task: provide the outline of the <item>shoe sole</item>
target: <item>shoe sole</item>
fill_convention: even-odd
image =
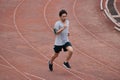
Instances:
[[[64,67],[69,70],[70,69],[72,69],[67,67],[63,64],[63,65]]]

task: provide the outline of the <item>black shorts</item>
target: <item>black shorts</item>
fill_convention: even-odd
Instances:
[[[58,52],[62,51],[62,48],[66,53],[67,49],[65,49],[69,46],[72,46],[70,42],[66,42],[64,45],[60,46],[54,45],[54,49],[55,53],[60,53]]]

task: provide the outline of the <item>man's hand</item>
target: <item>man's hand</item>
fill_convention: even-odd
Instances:
[[[56,34],[60,34],[66,27],[67,29],[67,25],[68,24],[64,23],[63,27],[57,31],[56,30]]]
[[[57,31],[56,34],[60,34],[66,27],[63,27]]]

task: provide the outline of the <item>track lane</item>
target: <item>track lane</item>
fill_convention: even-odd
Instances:
[[[50,22],[54,21],[54,20],[50,20]],[[50,12],[47,12],[47,13],[50,13]],[[114,71],[117,72],[117,70]],[[59,6],[58,4],[57,6]],[[89,57],[89,55],[87,55]],[[114,69],[113,67],[112,69]],[[53,7],[53,4],[52,4]],[[49,15],[47,14],[47,15]],[[55,10],[55,9],[54,9]],[[57,12],[57,11],[56,12]],[[49,18],[48,18],[49,19]],[[49,20],[48,20],[49,21]],[[75,32],[75,31],[74,31]]]
[[[14,20],[15,26],[17,30],[21,37],[21,39],[22,37],[24,41],[31,47],[32,47],[32,49],[38,52],[40,52],[36,49],[38,48],[35,48],[32,44],[31,45],[27,39],[25,39],[21,32],[20,32],[16,23],[15,17],[15,13],[14,16]],[[79,78],[80,77],[77,77],[78,76],[73,73],[66,70],[64,70],[76,77]],[[48,59],[47,56],[44,55],[44,54],[40,54],[47,59]],[[58,63],[57,66],[59,66],[60,67]],[[16,14],[16,11],[15,12]],[[42,51],[42,50],[41,49],[41,51]]]
[[[36,42],[36,38],[37,36],[34,37],[33,39],[32,36],[30,36],[32,40],[29,41],[32,42],[32,45],[34,45],[36,47],[36,49],[38,49],[40,52],[42,49],[44,49],[44,48],[50,48],[46,46],[46,47],[41,48],[38,44],[38,43],[41,44],[41,42],[33,43]],[[27,31],[24,29],[25,27],[23,26],[23,29],[21,27],[19,28],[22,31],[22,34],[28,34],[25,31]],[[52,39],[50,38],[49,39],[51,39],[50,41],[47,42],[50,43],[50,46],[52,46],[52,42],[51,43]],[[21,26],[21,23],[19,23],[19,18],[17,23],[18,25]],[[47,55],[48,57],[51,55],[46,53],[46,52],[43,52],[43,53],[46,53],[45,55]],[[24,35],[25,38],[30,39],[30,38],[28,38],[28,35],[26,36],[26,35]],[[50,24],[53,23],[56,19],[53,20],[53,22],[52,22],[52,20],[50,22]],[[46,29],[43,29],[41,28],[41,30],[46,30]],[[50,31],[50,29],[47,29],[47,31]],[[34,33],[35,31],[39,31],[39,30],[34,30]],[[34,28],[31,28],[31,30],[30,31],[32,31],[32,29],[34,29]],[[40,22],[36,20],[35,22]],[[60,64],[59,60],[56,61],[59,62],[59,64]],[[72,33],[76,33],[76,32],[72,32]],[[78,73],[74,73],[79,75]],[[53,34],[50,32],[51,35]],[[77,40],[74,40],[74,41],[77,41]],[[77,46],[79,48],[79,45]],[[21,46],[18,46],[18,47],[21,47]],[[59,68],[58,68],[58,71],[59,71]],[[31,33],[32,35],[33,33]],[[36,35],[37,33],[35,33]],[[57,12],[57,11],[54,11]],[[37,54],[36,54],[37,57]],[[29,23],[29,21],[28,22]],[[39,40],[39,39],[37,38]],[[79,66],[81,66],[79,65]],[[59,2],[59,1],[58,1]],[[69,4],[69,3],[68,4]],[[56,14],[57,14],[57,13]],[[49,16],[48,16],[49,17]],[[33,24],[34,25],[34,24]],[[39,25],[38,25],[39,26]],[[73,29],[74,29],[74,28]],[[77,29],[77,28],[76,28]],[[78,28],[79,29],[79,28]],[[25,32],[25,33],[24,32]],[[48,34],[48,33],[47,33]],[[77,35],[78,36],[78,35]],[[47,36],[46,36],[47,37]],[[42,38],[42,37],[41,38]],[[35,38],[35,39],[34,38]],[[79,39],[79,38],[78,38]],[[5,46],[4,46],[5,47]],[[51,51],[51,50],[50,50]],[[34,51],[33,52],[34,52]],[[78,51],[79,52],[79,51]],[[51,52],[52,53],[52,52]],[[25,53],[24,53],[25,54]],[[82,56],[82,55],[81,55]],[[40,56],[39,56],[40,57]],[[61,56],[62,57],[62,56]],[[82,60],[82,59],[81,59]],[[73,61],[74,62],[74,61]],[[78,71],[79,72],[79,71]],[[87,73],[88,74],[88,73]],[[82,75],[81,75],[82,76]],[[98,75],[97,75],[98,76]],[[100,77],[101,77],[101,76]],[[99,79],[98,80],[99,80]]]

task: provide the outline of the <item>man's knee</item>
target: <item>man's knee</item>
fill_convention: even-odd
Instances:
[[[70,46],[67,47],[68,52],[72,54],[73,52],[73,48]]]

